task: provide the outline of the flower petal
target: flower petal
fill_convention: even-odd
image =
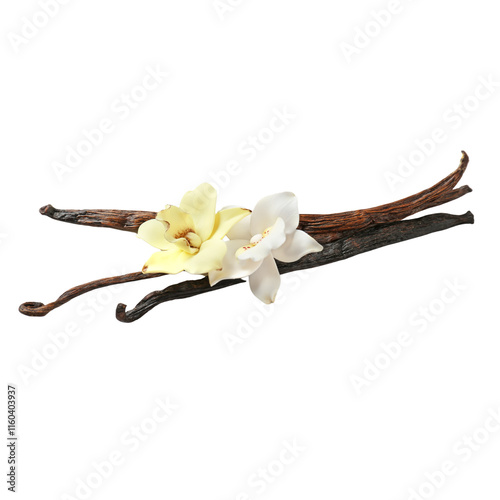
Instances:
[[[209,281],[212,286],[224,279],[233,279],[246,277],[251,274],[261,265],[260,261],[256,262],[249,260],[241,260],[236,257],[235,254],[238,249],[248,243],[248,240],[231,240],[224,242],[228,250],[227,251],[222,262],[222,269],[218,269],[209,272]]]
[[[283,219],[279,217],[275,222],[273,226],[266,231],[267,234],[257,243],[252,246],[251,244],[243,247],[237,252],[237,257],[242,260],[250,259],[254,261],[261,261],[269,255],[271,251],[280,247],[286,240],[285,227],[285,223]]]
[[[192,256],[178,249],[170,251],[162,251],[154,253],[146,263],[143,268],[142,273],[159,273],[176,274],[184,270],[185,264]]]
[[[284,244],[278,248],[272,251],[274,258],[282,262],[293,262],[308,254],[321,251],[323,248],[316,240],[303,231],[297,230],[288,235]]]
[[[235,224],[236,224],[251,213],[250,210],[245,209],[241,208],[230,208],[223,210],[219,211],[215,216],[214,230],[210,238],[218,239],[222,239]]]
[[[185,265],[185,270],[192,274],[204,274],[222,267],[223,259],[227,250],[225,242],[218,239],[211,239],[202,243],[199,252],[189,258]]]
[[[277,268],[276,263],[272,255],[268,255],[263,261],[259,268],[254,273],[250,275],[249,280],[250,287],[255,296],[263,302],[267,304],[273,303],[276,297],[281,281],[279,272]]]
[[[250,229],[250,223],[252,215],[244,218],[236,224],[228,231],[227,236],[230,240],[245,240],[248,242],[252,236]]]
[[[166,209],[160,211],[157,215],[157,219],[166,223],[166,229],[165,237],[168,241],[173,242],[178,239],[184,238],[189,232],[195,232],[194,229],[195,224],[191,215],[178,207],[170,205],[167,205]]]
[[[188,240],[185,238],[174,239],[171,243],[168,243],[172,246],[168,248],[173,248],[181,250],[189,254],[194,254],[198,252],[198,248],[194,248],[190,246]]]
[[[180,208],[191,215],[194,221],[194,232],[198,234],[204,242],[209,238],[213,231],[215,216],[215,212],[217,193],[215,189],[209,183],[203,183],[194,190],[186,193],[182,199],[180,204]]]
[[[156,219],[152,219],[141,224],[138,230],[137,236],[145,241],[154,247],[163,250],[167,250],[172,248],[172,244],[167,241],[165,237],[165,233],[167,229],[167,224],[164,222]]]
[[[252,214],[250,225],[252,235],[261,233],[275,222],[279,216],[285,221],[285,232],[288,234],[297,228],[299,221],[298,202],[296,196],[290,192],[284,192],[265,197],[258,202]]]

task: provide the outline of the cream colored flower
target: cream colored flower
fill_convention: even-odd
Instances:
[[[313,238],[303,231],[296,229],[299,222],[299,215],[297,198],[293,193],[285,192],[266,197],[259,201],[250,217],[243,219],[230,230],[227,235],[230,239],[226,244],[228,249],[222,264],[222,269],[215,269],[208,274],[211,286],[224,279],[242,278],[248,276],[251,290],[261,301],[268,304],[274,302],[280,283],[280,275],[274,259],[284,262],[293,262],[310,253],[322,251],[323,247]]]
[[[138,237],[160,250],[152,255],[143,268],[143,273],[161,273],[176,274],[182,271],[186,271],[193,274],[203,274],[221,268],[223,259],[227,249],[222,239],[234,225],[249,214],[250,210],[239,208],[230,208],[215,212],[217,194],[215,189],[208,183],[204,183],[184,195],[179,207],[168,205],[158,213],[155,219],[148,220],[139,227]]]

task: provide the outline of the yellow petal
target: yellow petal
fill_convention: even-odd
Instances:
[[[215,216],[215,210],[217,194],[215,189],[209,183],[203,183],[194,190],[187,192],[181,200],[180,207],[183,211],[189,213],[194,221],[194,232],[199,235],[202,241],[207,240],[213,232]]]
[[[238,208],[230,208],[219,211],[215,216],[214,229],[210,239],[222,239],[234,225],[247,216],[252,212],[248,209]]]
[[[146,263],[143,268],[142,273],[159,273],[176,274],[184,270],[186,262],[191,258],[191,255],[177,249],[172,251],[162,251],[154,253]]]
[[[194,232],[194,221],[190,214],[189,214],[177,207],[169,205],[165,210],[160,211],[157,215],[157,219],[166,223],[167,231],[166,229],[165,237],[168,241],[173,242],[178,239],[184,238],[189,232]]]
[[[227,250],[226,245],[222,240],[216,239],[211,239],[206,241],[202,244],[198,253],[190,257],[188,261],[185,264],[185,270],[192,274],[204,274],[214,270],[222,268],[223,259]]]
[[[145,241],[154,247],[163,250],[167,250],[172,248],[172,244],[167,241],[165,237],[165,233],[167,229],[167,224],[164,222],[156,219],[152,219],[145,222],[139,227],[138,231],[137,236]]]
[[[188,240],[185,238],[178,238],[180,239],[171,240],[173,241],[168,243],[172,246],[168,249],[178,249],[188,253],[189,254],[194,254],[198,252],[198,248],[194,248],[190,246]]]

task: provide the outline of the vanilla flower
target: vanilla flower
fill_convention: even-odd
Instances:
[[[234,225],[249,214],[249,210],[241,208],[230,208],[215,212],[217,192],[209,183],[205,183],[185,194],[180,203],[179,207],[168,205],[157,214],[156,218],[146,221],[139,228],[137,236],[161,251],[153,254],[143,267],[143,273],[161,273],[176,274],[182,271],[186,271],[193,274],[204,274],[222,267],[222,261],[227,249],[222,239]]]
[[[299,222],[298,202],[296,196],[288,191],[274,195],[268,196],[259,201],[250,216],[243,219],[234,226],[227,234],[231,241],[226,241],[227,250],[222,263],[222,269],[216,268],[208,273],[211,286],[224,279],[242,278],[248,276],[250,287],[255,296],[267,304],[274,302],[281,280],[275,259],[284,262],[293,262],[310,253],[321,251],[323,247],[313,238],[301,230],[297,230]]]

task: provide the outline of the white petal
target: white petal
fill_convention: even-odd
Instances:
[[[316,240],[303,231],[297,230],[287,236],[285,243],[280,247],[272,251],[274,258],[282,262],[293,262],[310,253],[319,252],[324,248]]]
[[[227,246],[227,250],[222,263],[222,268],[220,269],[209,272],[209,280],[211,285],[214,285],[224,279],[233,279],[246,277],[254,272],[261,264],[261,262],[255,262],[251,260],[241,260],[236,257],[235,254],[238,249],[248,243],[248,240],[233,240],[224,242]]]
[[[252,215],[252,214],[246,217],[234,225],[227,233],[227,237],[231,240],[245,240],[249,241],[252,236],[250,232],[250,222]]]
[[[290,192],[284,192],[265,197],[258,202],[251,216],[250,227],[252,235],[261,233],[275,222],[279,216],[285,221],[285,232],[288,234],[297,228],[299,221],[298,202],[296,196]]]
[[[256,262],[262,260],[268,256],[272,250],[276,249],[285,243],[286,239],[285,228],[285,223],[282,218],[278,218],[273,226],[269,230],[268,234],[263,237],[258,243],[253,246],[245,246],[244,249],[239,251],[238,258],[244,260],[250,259]]]
[[[273,257],[270,255],[264,259],[264,260],[258,269],[254,273],[250,275],[249,280],[250,287],[255,296],[263,302],[267,304],[273,303],[276,297],[280,284],[280,275]]]

